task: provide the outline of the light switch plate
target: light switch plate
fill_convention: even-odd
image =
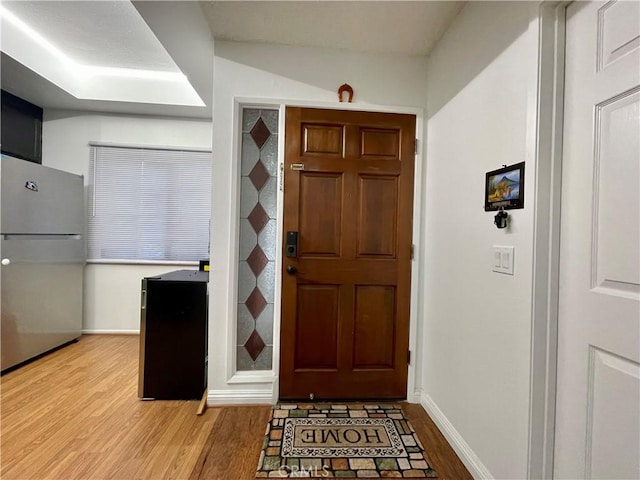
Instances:
[[[493,265],[492,269],[494,272],[512,275],[514,274],[514,259],[515,247],[511,246],[499,246],[493,245]]]

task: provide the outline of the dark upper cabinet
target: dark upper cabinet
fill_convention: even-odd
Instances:
[[[42,133],[43,109],[3,90],[1,90],[1,121],[0,125],[1,135],[1,150],[3,154],[9,155],[40,164],[42,163]]]

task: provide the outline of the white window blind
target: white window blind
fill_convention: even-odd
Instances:
[[[209,258],[209,233],[211,202],[211,181],[212,157],[210,152],[179,150],[137,148],[91,145],[91,197],[88,215],[88,260],[196,261]]]

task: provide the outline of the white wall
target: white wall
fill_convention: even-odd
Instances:
[[[89,185],[89,164],[90,156],[89,141],[125,144],[176,146],[211,148],[211,121],[102,114],[98,113],[45,110],[43,129],[43,165],[49,166],[85,176],[85,185]],[[140,312],[140,284],[142,278],[181,268],[198,268],[191,266],[187,267],[176,265],[116,265],[88,264],[85,270],[84,330],[94,332],[130,332],[139,330]]]
[[[528,437],[532,289],[533,205],[535,166],[530,146],[532,104],[529,97],[536,87],[537,37],[529,27],[532,6],[525,2],[469,2],[430,56],[428,62],[427,152],[425,217],[424,310],[423,404],[438,421],[476,475],[515,479],[526,477]],[[507,230],[498,230],[493,224],[493,212],[483,212],[485,172],[525,160],[525,209],[510,211],[511,227]],[[491,272],[493,245],[515,245],[515,275],[511,276]]]
[[[272,401],[273,378],[268,375],[257,375],[232,378],[233,372],[231,368],[235,350],[231,337],[235,328],[235,271],[237,251],[237,160],[234,156],[238,120],[235,116],[234,100],[240,97],[257,99],[258,103],[271,103],[277,106],[283,102],[290,105],[311,103],[338,106],[337,89],[344,83],[348,83],[355,89],[354,106],[379,105],[416,107],[422,110],[426,105],[426,59],[418,57],[410,57],[356,54],[333,50],[216,41],[214,69],[214,125],[213,142],[214,162],[213,175],[214,183],[212,215],[210,297],[209,372],[209,404]],[[274,366],[280,362],[276,357]]]

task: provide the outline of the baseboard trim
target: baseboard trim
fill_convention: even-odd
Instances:
[[[422,390],[418,388],[419,389],[415,389],[413,393],[407,395],[407,402],[409,403],[416,404],[421,403],[422,391]]]
[[[83,335],[105,334],[124,335],[139,335],[140,331],[139,330],[111,329],[83,329],[82,332]]]
[[[207,406],[239,405],[270,405],[273,403],[272,398],[272,393],[271,389],[267,390],[209,390],[207,396]]]
[[[492,479],[494,478],[475,453],[429,395],[422,393],[420,403],[438,427],[464,464],[475,479]]]
[[[227,384],[245,384],[243,385],[252,384],[254,385],[259,384],[265,384],[270,390],[275,378],[273,371],[269,370],[263,371],[240,371],[227,380]]]

